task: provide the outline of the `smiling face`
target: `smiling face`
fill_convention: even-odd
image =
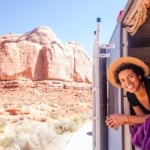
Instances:
[[[127,91],[131,93],[136,93],[140,87],[141,83],[141,76],[134,73],[132,69],[127,69],[120,71],[118,75],[119,80],[123,89],[126,91]]]

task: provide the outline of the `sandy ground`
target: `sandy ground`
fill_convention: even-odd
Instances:
[[[56,120],[62,118],[69,118],[76,115],[76,121],[80,121],[77,116],[82,114],[87,115],[92,113],[92,95],[91,90],[67,89],[58,89],[48,88],[44,86],[40,86],[38,87],[18,87],[4,88],[0,88],[0,146],[0,150],[18,150],[16,145],[19,140],[20,143],[22,139],[28,138],[28,143],[29,150],[42,150],[39,148],[41,145],[37,148],[32,146],[34,143],[39,143],[38,141],[42,137],[43,141],[41,142],[46,143],[49,136],[50,131],[46,130],[45,126],[47,127],[51,121],[52,118]],[[56,136],[53,140],[53,143],[46,147],[42,149],[43,150],[62,150],[67,146],[66,150],[74,150],[75,145],[80,146],[75,149],[80,150],[81,144],[83,149],[89,150],[87,148],[83,148],[84,145],[82,143],[75,144],[75,140],[78,135],[83,138],[87,141],[85,146],[91,147],[91,137],[86,134],[91,128],[89,123],[88,125],[76,132],[67,132],[61,135]],[[37,135],[33,142],[33,133]],[[20,150],[27,150],[27,148],[21,148]],[[14,136],[18,141],[14,141]],[[12,144],[13,148],[8,147]],[[29,133],[28,135],[26,134],[27,130]],[[40,127],[41,131],[37,128]],[[17,139],[16,136],[16,131],[17,133]]]

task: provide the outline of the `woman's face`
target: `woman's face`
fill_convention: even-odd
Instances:
[[[133,71],[132,69],[127,69],[120,71],[120,73],[118,75],[122,88],[126,91],[131,92],[129,93],[134,93],[139,89],[141,81],[140,78],[141,80],[141,76],[137,76]]]

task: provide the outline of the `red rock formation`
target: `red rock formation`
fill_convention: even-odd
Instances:
[[[66,43],[68,44],[63,44],[55,35],[49,27],[41,26],[33,30],[22,35],[13,34],[9,34],[0,36],[0,80],[11,80],[18,79],[24,77],[33,80],[57,80],[73,82],[84,82],[91,83],[92,79],[92,64],[88,56],[85,51],[81,46],[74,42]]]

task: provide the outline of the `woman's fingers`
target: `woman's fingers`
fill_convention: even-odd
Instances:
[[[114,117],[109,117],[107,118],[106,119],[106,125],[112,128],[118,128],[119,127],[119,123],[117,119]]]
[[[105,121],[107,126],[111,128],[117,128],[125,124],[126,119],[126,115],[120,114],[112,114],[106,117],[106,121]]]

